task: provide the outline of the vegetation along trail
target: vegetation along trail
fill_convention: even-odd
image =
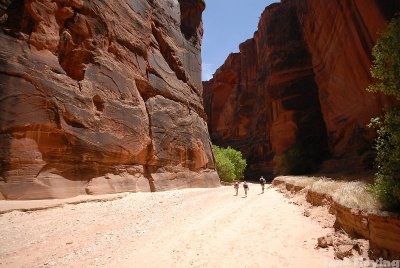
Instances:
[[[243,188],[240,188],[239,196],[234,196],[234,189],[230,186],[208,189],[189,189],[165,192],[129,194],[122,199],[106,202],[84,203],[39,211],[25,212],[16,211],[0,215],[0,267],[178,267],[323,267],[326,261],[333,259],[333,252],[329,250],[316,250],[315,245],[318,237],[328,234],[332,229],[313,219],[302,215],[304,209],[292,203],[273,188],[267,188],[263,195],[259,185],[251,184],[248,197],[244,199]]]

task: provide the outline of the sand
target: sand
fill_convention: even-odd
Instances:
[[[243,188],[236,197],[232,186],[209,189],[190,189],[152,193],[133,193],[112,201],[69,204],[48,209],[28,212],[14,211],[0,215],[0,267],[189,267],[326,267],[327,262],[333,261],[333,249],[315,249],[317,238],[333,232],[333,228],[319,217],[304,217],[304,208],[295,204],[273,188],[268,188],[263,195],[259,185],[251,185],[247,199],[243,197]],[[1,201],[0,206],[5,206],[7,201]],[[30,201],[25,201],[28,207]]]

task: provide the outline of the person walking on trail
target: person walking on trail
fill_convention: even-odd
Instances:
[[[240,184],[236,181],[234,184],[234,188],[236,192],[236,197],[238,195],[239,185]]]
[[[265,178],[262,177],[264,176],[261,176],[260,181],[261,186],[262,190],[262,193],[264,193],[265,184],[266,182]]]
[[[243,184],[244,191],[245,193],[245,197],[247,197],[247,193],[249,189],[249,187],[246,181],[244,181]]]

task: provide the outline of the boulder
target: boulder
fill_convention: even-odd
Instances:
[[[335,248],[335,257],[342,260],[347,257],[349,257],[353,255],[353,251],[354,245],[340,245],[336,247]]]
[[[325,237],[320,237],[316,240],[318,241],[317,243],[318,247],[323,248],[327,248],[329,246],[333,246],[333,238],[330,236],[323,236]]]

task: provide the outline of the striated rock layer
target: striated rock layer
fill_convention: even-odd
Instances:
[[[188,187],[211,187],[219,185],[219,178],[215,171],[213,156],[202,103],[201,65],[200,48],[202,33],[201,15],[206,5],[202,0],[147,0],[89,1],[16,0],[0,2],[0,173],[0,197],[7,199],[61,198],[82,194],[100,194],[127,191],[152,191]]]
[[[372,60],[371,50],[379,37],[379,33],[385,30],[387,19],[393,18],[394,13],[400,10],[400,1],[396,0],[383,1],[375,0],[329,1],[325,2],[313,0],[303,1],[297,0],[298,12],[303,29],[304,37],[312,55],[316,83],[319,89],[319,97],[322,111],[327,130],[329,146],[334,160],[326,163],[326,167],[330,167],[332,163],[337,162],[333,167],[341,166],[360,167],[365,166],[371,158],[368,150],[374,137],[374,131],[365,127],[371,118],[381,114],[384,107],[390,104],[390,100],[378,94],[371,94],[365,90],[373,81],[370,75],[370,71]]]
[[[224,146],[229,145],[243,152],[248,161],[247,176],[252,177],[262,175],[272,174],[274,155],[278,155],[283,153],[293,146],[315,143],[320,154],[327,150],[325,126],[322,117],[310,53],[303,38],[301,26],[298,19],[296,5],[292,2],[284,4],[273,4],[264,11],[259,22],[258,29],[253,38],[241,44],[239,53],[230,55],[222,67],[218,69],[211,80],[204,83],[204,95],[205,109],[208,115],[210,134],[213,141]]]
[[[397,0],[383,2],[375,0],[326,1],[312,0],[287,0],[269,6],[263,13],[253,38],[241,44],[239,53],[231,54],[210,80],[203,83],[205,108],[208,118],[210,134],[213,142],[225,146],[229,145],[242,151],[249,162],[249,167],[246,175],[251,177],[273,173],[274,157],[279,157],[289,150],[306,151],[317,165],[330,154],[330,160],[323,163],[321,167],[326,171],[342,169],[362,170],[370,167],[373,154],[370,147],[375,134],[366,127],[371,117],[379,115],[386,105],[390,105],[391,101],[377,94],[368,93],[364,90],[372,81],[369,72],[372,59],[371,50],[389,18],[391,18],[400,5]]]

